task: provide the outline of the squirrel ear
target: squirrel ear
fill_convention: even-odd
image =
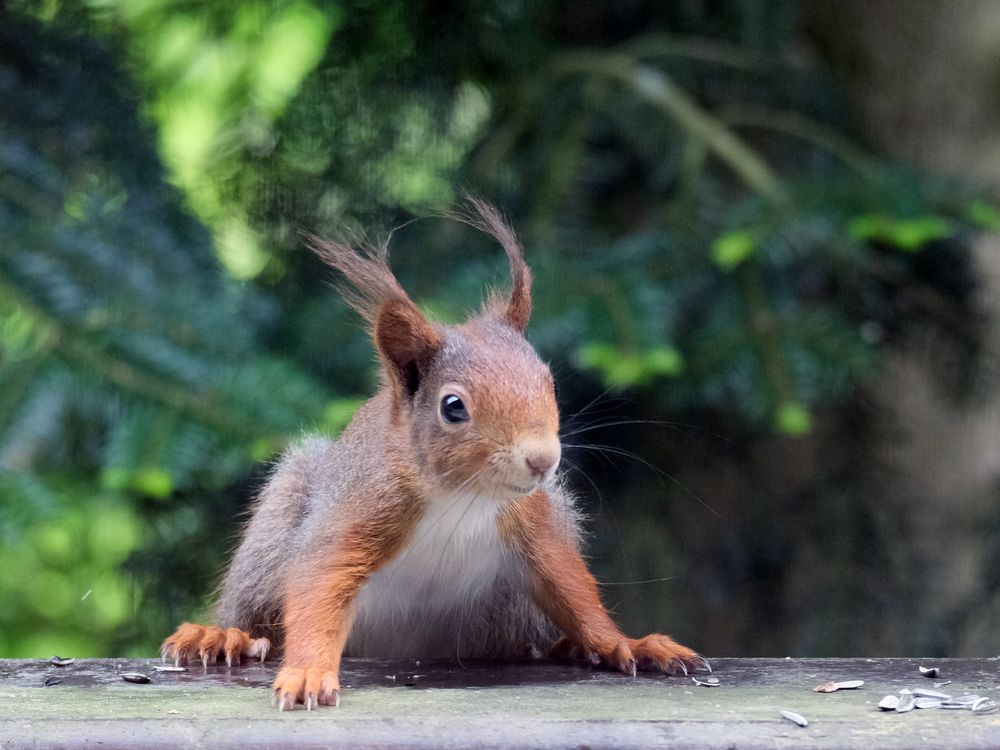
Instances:
[[[373,332],[373,339],[393,381],[408,396],[412,396],[418,388],[424,369],[440,348],[441,340],[428,321],[408,299],[394,299],[383,303],[376,311]]]
[[[513,286],[504,315],[518,330],[525,332],[530,317],[532,305],[530,292],[531,286],[531,274],[526,264],[522,262],[515,264],[512,259],[512,268]]]
[[[492,313],[502,310],[501,315],[511,324],[523,333],[526,328],[531,312],[531,273],[524,260],[520,243],[513,229],[508,225],[495,207],[469,194],[466,199],[472,212],[459,217],[495,238],[503,247],[508,258],[512,280],[512,289],[506,305],[493,294],[487,304],[487,310]]]

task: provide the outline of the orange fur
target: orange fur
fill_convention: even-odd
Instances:
[[[283,666],[274,683],[275,699],[281,709],[291,709],[298,701],[308,708],[318,705],[339,705],[339,669],[342,652],[350,632],[353,601],[368,577],[393,557],[416,525],[422,510],[419,500],[413,495],[388,505],[384,499],[372,503],[380,506],[380,514],[350,524],[325,548],[307,563],[308,570],[293,578],[285,596],[284,609],[285,652]]]
[[[501,518],[502,531],[526,559],[531,573],[535,601],[565,635],[553,648],[551,654],[556,657],[596,660],[613,669],[634,673],[636,669],[655,669],[667,673],[694,671],[705,663],[699,655],[664,635],[652,634],[640,639],[630,639],[623,635],[611,619],[599,597],[596,581],[587,569],[574,541],[558,528],[546,492],[539,490],[514,504]]]

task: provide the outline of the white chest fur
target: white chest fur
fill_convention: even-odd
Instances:
[[[497,521],[500,505],[493,498],[471,495],[453,495],[432,500],[403,551],[370,578],[355,601],[355,618],[346,651],[349,655],[388,657],[452,657],[461,651],[462,628],[476,615],[476,602],[503,576],[509,576],[517,566],[510,550],[505,547],[498,532]]]

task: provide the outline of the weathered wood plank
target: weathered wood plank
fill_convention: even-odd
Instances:
[[[347,690],[341,707],[280,713],[269,702],[273,665],[194,667],[186,673],[154,673],[155,660],[82,660],[61,669],[44,662],[0,660],[0,748],[232,747],[244,750],[261,747],[594,747],[749,748],[782,747],[853,748],[984,748],[1000,746],[1000,714],[974,715],[967,711],[916,710],[906,714],[880,713],[874,706],[885,693],[951,681],[942,691],[1000,697],[1000,662],[994,659],[932,660],[942,671],[936,681],[921,676],[916,666],[932,662],[909,659],[720,659],[713,661],[720,687],[696,687],[688,678],[642,675],[634,679],[611,673],[549,663],[500,664],[347,660],[342,677]],[[862,689],[820,695],[811,688],[830,679],[865,679]],[[124,671],[142,671],[154,679],[148,686],[125,683],[118,675]],[[811,721],[804,729],[779,718],[781,709],[795,710]],[[44,687],[45,679],[61,679],[58,685]]]

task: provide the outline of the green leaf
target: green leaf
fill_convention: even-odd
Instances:
[[[954,229],[951,222],[944,217],[929,215],[906,219],[898,219],[881,215],[868,214],[856,218],[849,223],[848,232],[855,240],[874,240],[895,246],[905,251],[917,251],[929,242],[952,236]]]
[[[713,243],[711,249],[712,258],[716,265],[725,270],[731,270],[744,261],[755,252],[759,244],[758,238],[746,230],[734,230],[719,236]]]
[[[659,346],[646,351],[636,352],[624,352],[609,344],[593,343],[581,347],[576,354],[577,363],[584,369],[599,370],[604,381],[611,388],[627,388],[647,383],[659,376],[675,377],[682,372],[684,364],[683,357],[679,351],[669,346]]]
[[[677,349],[668,346],[654,347],[645,354],[644,361],[648,370],[656,375],[673,376],[679,375],[684,370],[684,362],[683,357]]]
[[[133,470],[120,467],[107,467],[101,471],[100,479],[102,487],[113,490],[131,490],[155,499],[163,499],[171,495],[174,490],[174,481],[168,472],[161,468],[151,467],[144,467]]]
[[[31,357],[43,349],[51,339],[52,333],[51,327],[13,300],[0,299],[0,360],[23,360]]]
[[[173,480],[168,472],[160,468],[146,467],[135,472],[132,478],[131,485],[137,491],[147,496],[159,499],[167,498],[173,491],[174,487]]]
[[[273,435],[261,437],[253,441],[250,446],[249,451],[252,460],[256,462],[265,461],[277,455],[286,447],[287,443],[282,437]]]
[[[348,425],[359,408],[367,400],[363,398],[343,398],[331,401],[324,410],[323,416],[320,427],[325,432],[332,435],[337,435]]]
[[[800,436],[810,433],[812,428],[812,416],[806,406],[797,402],[786,402],[779,407],[775,415],[775,425],[778,431],[787,435]]]
[[[984,200],[976,200],[967,206],[965,216],[972,224],[991,231],[1000,231],[1000,210],[994,205]]]

